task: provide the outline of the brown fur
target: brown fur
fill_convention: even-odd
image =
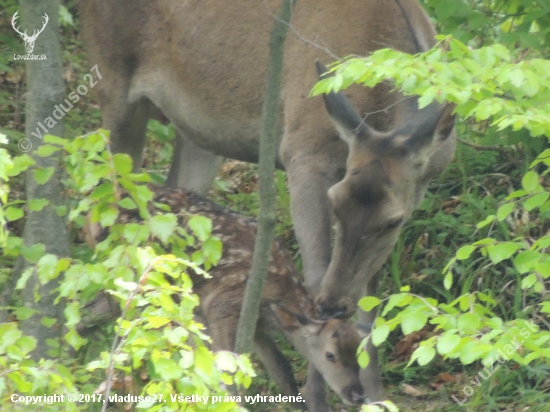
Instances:
[[[347,321],[333,319],[326,321],[312,320],[314,312],[311,301],[301,283],[292,258],[280,240],[276,239],[273,244],[268,273],[262,296],[260,313],[255,341],[255,350],[273,378],[280,386],[282,392],[296,396],[298,392],[290,367],[271,339],[269,331],[280,328],[305,357],[319,366],[337,393],[341,395],[344,401],[351,404],[362,400],[362,389],[359,379],[359,368],[355,355],[360,339],[353,325]],[[222,256],[218,264],[208,270],[211,277],[207,279],[191,271],[194,292],[200,297],[200,314],[205,320],[216,350],[234,350],[236,331],[247,279],[251,266],[256,230],[256,222],[219,206],[203,197],[183,189],[170,189],[153,187],[155,195],[149,207],[151,214],[159,213],[152,202],[168,205],[169,211],[177,216],[181,226],[185,227],[190,216],[197,214],[211,218],[213,225],[212,235],[219,237],[223,244]],[[86,239],[91,241],[91,247],[108,234],[88,219],[85,229]],[[141,222],[138,211],[120,210],[118,223]],[[325,361],[326,352],[331,352],[337,359],[333,362]],[[105,294],[99,299],[104,307]]]

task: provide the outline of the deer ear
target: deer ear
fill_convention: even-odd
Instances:
[[[455,120],[455,116],[453,113],[455,106],[454,104],[448,104],[434,116],[423,121],[415,130],[409,139],[405,142],[405,146],[412,152],[429,152],[428,155],[432,153],[440,147],[450,136],[453,132]]]
[[[451,134],[454,128],[455,120],[455,116],[453,112],[456,106],[455,104],[447,104],[443,110],[438,122],[434,131],[434,140],[441,142],[445,141]]]
[[[327,94],[323,94],[323,98],[325,105],[327,111],[340,136],[346,143],[350,144],[358,137],[365,139],[369,138],[372,134],[372,130],[357,113],[346,97],[341,93],[331,92]],[[316,65],[319,78],[322,79],[327,77],[326,73],[327,69],[317,61]]]

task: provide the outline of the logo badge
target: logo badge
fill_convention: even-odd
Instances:
[[[39,30],[34,30],[31,36],[27,35],[27,31],[21,32],[16,25],[16,19],[17,21],[19,10],[14,15],[12,19],[12,26],[15,31],[21,36],[25,43],[25,47],[28,54],[31,54],[34,48],[36,39],[39,35],[45,28],[49,20],[49,16],[45,13],[43,17],[44,21],[42,28]]]

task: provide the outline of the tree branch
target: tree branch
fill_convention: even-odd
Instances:
[[[278,130],[277,123],[279,116],[279,105],[283,66],[284,46],[289,25],[296,0],[283,0],[278,18],[275,20],[270,39],[270,50],[267,74],[266,89],[262,112],[262,128],[260,137],[259,174],[260,210],[251,271],[247,283],[237,331],[235,349],[237,353],[251,352],[256,325],[259,315],[260,301],[268,269],[271,249],[275,235],[276,213],[276,190],[274,182],[276,151],[275,143]]]

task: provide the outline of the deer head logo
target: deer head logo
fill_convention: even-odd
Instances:
[[[43,27],[39,30],[34,30],[32,36],[28,36],[26,30],[22,33],[16,25],[16,21],[18,17],[18,10],[14,15],[12,19],[12,26],[17,33],[21,36],[25,43],[25,46],[27,53],[31,54],[35,46],[35,42],[38,36],[45,28],[49,20],[48,16],[45,12],[44,19]]]

